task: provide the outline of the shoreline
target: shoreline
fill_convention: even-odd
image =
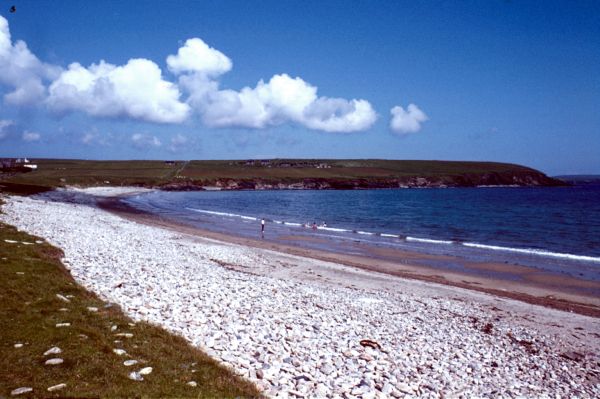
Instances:
[[[600,345],[600,319],[538,306],[467,289],[404,278],[309,257],[227,242],[152,223],[131,220],[86,203],[56,202],[24,197],[7,197],[0,220],[41,237],[64,251],[63,263],[77,283],[120,308],[135,321],[154,323],[184,338],[235,373],[255,383],[266,397],[375,397],[546,397],[551,396],[591,398],[600,395],[599,349]]]
[[[488,262],[463,262],[466,268],[473,268],[478,271],[488,271],[497,272],[510,268],[512,272],[523,278],[524,282],[513,281],[464,273],[414,264],[410,260],[429,258],[456,261],[460,258],[444,255],[430,255],[402,250],[378,248],[374,247],[367,249],[372,252],[373,257],[345,254],[291,245],[286,242],[277,242],[230,235],[198,228],[137,209],[124,203],[119,199],[130,194],[124,193],[123,195],[109,196],[98,200],[98,207],[136,222],[168,229],[175,231],[225,242],[257,248],[272,250],[292,255],[341,264],[373,272],[388,274],[399,278],[422,281],[466,289],[523,302],[594,317],[600,318],[600,298],[591,294],[585,295],[576,288],[587,288],[600,289],[600,283],[572,278],[549,273],[544,273],[531,267]],[[295,239],[305,239],[304,237],[290,238]]]

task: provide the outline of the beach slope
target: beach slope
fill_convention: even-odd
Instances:
[[[563,396],[589,398],[600,396],[600,333],[600,319],[546,308],[470,290],[401,278],[304,257],[210,239],[131,221],[94,207],[78,204],[61,203],[18,197],[7,197],[0,220],[45,239],[64,250],[63,262],[77,281],[106,300],[119,304],[132,319],[149,321],[180,335],[261,387],[267,395],[325,397],[479,396],[524,396],[528,397]],[[310,276],[285,271],[297,268],[312,271]]]

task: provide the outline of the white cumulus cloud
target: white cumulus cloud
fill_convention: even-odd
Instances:
[[[179,76],[179,85],[189,93],[188,101],[201,116],[204,123],[212,127],[243,127],[259,129],[288,122],[294,122],[312,129],[330,132],[354,132],[368,129],[375,121],[377,116],[370,103],[364,100],[317,97],[317,88],[299,77],[293,78],[286,74],[276,74],[267,82],[260,80],[255,87],[245,87],[240,90],[220,90],[217,78],[232,69],[232,62],[226,55],[208,45],[198,37],[186,41],[185,45],[179,49],[177,55],[167,56],[167,63],[170,71]]]
[[[60,68],[55,66],[43,63],[29,50],[26,43],[22,41],[17,41],[13,44],[11,38],[8,21],[0,14],[0,83],[10,87],[14,90],[4,96],[4,102],[15,105],[24,105],[36,103],[44,98],[46,90],[43,81],[54,79],[60,72]]]
[[[177,55],[169,55],[166,60],[169,70],[176,74],[184,72],[194,72],[209,76],[217,76],[229,71],[232,67],[232,63],[230,59],[221,52],[209,46],[202,40],[198,38],[192,38],[187,40],[184,46],[179,49]]]
[[[41,135],[40,134],[36,132],[31,132],[26,130],[22,133],[22,137],[23,141],[30,142],[38,141],[41,139]]]
[[[131,136],[131,140],[133,144],[136,148],[143,149],[156,148],[161,147],[162,144],[160,140],[155,136],[140,133],[136,133]]]
[[[377,119],[377,115],[369,102],[365,100],[347,100],[339,98],[333,98],[320,97],[308,106],[304,111],[304,119],[300,122],[311,129],[322,130],[328,132],[354,132],[368,130]]]
[[[390,123],[390,129],[394,132],[400,134],[406,134],[415,133],[421,130],[421,124],[429,119],[427,116],[417,105],[410,103],[406,110],[400,106],[396,106],[391,109],[391,113],[392,117]]]
[[[160,68],[152,61],[144,59],[132,59],[122,66],[118,66],[102,61],[98,64],[92,64],[88,69],[77,63],[73,63],[49,86],[49,95],[46,102],[49,108],[57,112],[81,111],[94,116],[107,117],[126,117],[150,122],[165,123],[180,123],[187,118],[190,110],[189,105],[179,101],[180,93],[176,85],[163,79]]]
[[[190,102],[201,115],[205,124],[212,127],[245,127],[258,129],[290,122],[294,122],[311,129],[329,132],[354,132],[368,129],[375,121],[377,116],[370,103],[365,100],[348,100],[337,98],[317,97],[317,88],[298,77],[292,78],[286,74],[274,75],[266,84],[262,79],[254,88],[245,87],[239,91],[231,90],[219,90],[217,82],[193,76],[183,77],[180,81],[190,93]]]
[[[153,61],[141,58],[131,59],[124,65],[114,65],[103,60],[86,67],[74,61],[66,69],[42,63],[22,41],[12,43],[7,19],[0,16],[0,84],[10,87],[12,91],[4,96],[5,102],[15,104],[42,102],[51,111],[58,114],[81,112],[94,117],[123,118],[156,123],[183,123],[195,111],[208,127],[242,127],[259,129],[291,122],[315,130],[330,132],[355,132],[369,129],[378,117],[370,103],[363,99],[348,99],[319,96],[317,87],[298,77],[293,78],[284,73],[273,75],[268,81],[260,80],[254,87],[246,86],[240,90],[220,89],[219,77],[232,69],[231,59],[199,38],[188,39],[175,55],[169,55],[166,59],[167,68],[176,76],[177,82],[172,82],[164,78],[160,67]],[[90,142],[90,137],[84,137],[82,142]]]

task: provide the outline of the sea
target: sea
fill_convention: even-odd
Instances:
[[[493,262],[532,267],[546,273],[568,276],[586,280],[600,281],[600,184],[567,187],[521,188],[514,187],[363,190],[196,191],[190,192],[153,191],[123,199],[128,205],[182,223],[203,229],[236,236],[261,239],[333,252],[372,256],[374,248],[388,248],[437,255],[414,261],[427,266],[462,271],[465,262],[452,262],[452,258],[478,262]],[[265,219],[265,233],[261,233],[261,219]]]

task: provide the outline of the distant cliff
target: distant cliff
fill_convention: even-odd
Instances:
[[[555,186],[568,185],[565,182],[551,178],[539,171],[519,165],[479,162],[421,161],[353,160],[264,160],[260,161],[232,161],[226,165],[215,165],[215,170],[208,170],[209,165],[204,165],[199,161],[194,161],[176,179],[159,186],[164,190],[230,190],[325,189],[372,189],[417,188],[473,187],[522,186]]]
[[[103,161],[35,159],[38,168],[27,173],[0,173],[0,182],[48,187],[77,186],[128,185],[158,188],[165,190],[235,190],[318,189],[371,189],[504,186],[550,186],[569,185],[563,181],[551,178],[539,171],[520,165],[490,162],[370,160],[292,159],[194,161]]]

